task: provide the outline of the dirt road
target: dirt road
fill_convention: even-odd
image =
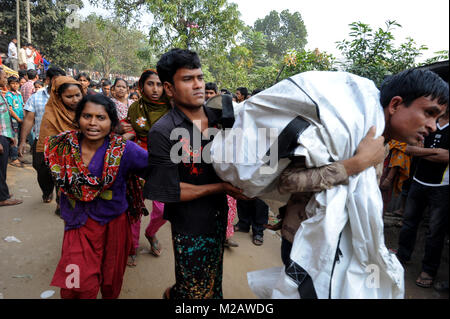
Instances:
[[[30,164],[23,168],[8,167],[8,186],[15,197],[24,199],[24,203],[20,205],[0,208],[0,298],[9,299],[39,299],[43,291],[54,290],[55,294],[49,298],[59,299],[59,288],[48,286],[59,259],[63,233],[63,221],[54,214],[56,203],[44,204],[41,199],[41,194],[36,179],[36,173]],[[223,288],[225,299],[257,298],[248,287],[246,274],[250,271],[278,266],[282,264],[280,257],[280,237],[277,233],[266,231],[264,245],[259,247],[252,244],[250,234],[236,233],[234,237],[240,246],[236,248],[227,248],[225,252]],[[148,216],[143,218],[140,245],[140,251],[137,261],[137,268],[127,268],[120,298],[126,299],[133,298],[160,298],[164,289],[174,283],[174,263],[170,235],[170,227],[167,222],[157,234],[164,249],[160,257],[154,257],[148,253],[148,244],[142,233],[149,220]],[[448,293],[438,293],[432,289],[417,288],[413,282],[417,273],[417,267],[406,271],[406,298],[448,298]],[[448,245],[445,245],[446,253],[439,275],[441,279],[448,279]],[[387,241],[395,242],[395,229],[387,229]],[[12,235],[21,242],[8,242],[3,239]],[[419,265],[420,257],[418,253],[413,264]],[[150,202],[146,202],[147,207],[151,208]]]

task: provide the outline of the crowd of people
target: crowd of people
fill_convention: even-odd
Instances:
[[[74,78],[58,67],[46,67],[46,60],[33,45],[24,44],[18,53],[10,43],[9,62],[19,73],[19,77],[8,77],[0,70],[0,206],[20,205],[22,201],[11,196],[6,183],[7,165],[23,167],[26,162],[24,154],[30,150],[44,204],[56,199],[57,207],[55,213],[64,220],[65,228],[61,257],[50,285],[61,287],[61,298],[96,298],[100,289],[103,298],[119,298],[126,266],[136,267],[142,215],[149,215],[143,200],[153,200],[150,221],[144,232],[152,255],[161,256],[162,248],[157,237],[158,230],[169,220],[172,234],[176,282],[164,292],[163,297],[169,299],[192,298],[223,298],[222,287],[224,247],[239,247],[232,237],[234,232],[252,232],[252,243],[258,246],[263,245],[265,228],[282,231],[281,255],[283,263],[289,267],[293,239],[302,222],[307,219],[305,208],[313,193],[347,183],[349,178],[372,166],[378,166],[380,185],[385,206],[389,204],[391,193],[404,195],[403,207],[394,213],[403,217],[397,256],[402,263],[408,263],[414,248],[418,225],[428,207],[429,225],[422,270],[415,284],[430,288],[434,283],[448,229],[448,84],[432,71],[412,69],[388,78],[379,90],[387,127],[382,137],[375,138],[375,130],[371,129],[360,143],[354,157],[322,167],[308,169],[302,160],[293,162],[280,176],[278,188],[281,194],[292,194],[289,202],[280,212],[278,225],[268,225],[269,207],[262,199],[245,197],[242,190],[219,178],[210,163],[194,160],[214,137],[206,133],[217,126],[221,118],[206,105],[208,100],[219,95],[229,95],[238,104],[262,91],[238,87],[234,93],[211,82],[205,83],[198,54],[189,50],[173,49],[162,56],[155,69],[144,70],[136,84],[121,78],[101,79],[100,83],[92,84],[88,73],[79,73]],[[71,264],[78,265],[82,269],[79,288],[67,287],[66,267]],[[177,128],[185,129],[192,137],[195,131],[204,134],[200,146],[188,139],[173,140],[170,133]],[[181,152],[189,159],[175,164],[170,157],[175,143],[181,143]],[[234,225],[236,214],[239,221]]]
[[[34,45],[30,43],[23,43],[19,49],[17,46],[17,39],[13,38],[8,46],[7,60],[6,58],[5,64],[15,71],[22,70],[31,70],[29,69],[37,70],[38,74],[44,74],[48,68],[51,62],[46,58],[45,54],[41,53],[41,50]]]

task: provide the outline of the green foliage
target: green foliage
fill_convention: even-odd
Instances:
[[[153,20],[150,26],[149,37],[151,46],[158,52],[162,53],[171,48],[177,47],[182,48],[190,48],[200,52],[209,51],[213,48],[223,50],[234,41],[234,38],[243,27],[243,23],[239,18],[240,14],[236,4],[227,2],[227,0],[110,0],[102,0],[103,3],[113,4],[117,15],[125,21],[129,21],[133,15],[131,10],[146,10],[153,15]],[[99,1],[90,1],[93,3]]]
[[[434,52],[435,56],[426,60],[423,64],[425,65],[434,63],[446,60],[449,60],[449,51],[447,50],[442,50],[440,51]]]
[[[299,50],[303,49],[307,42],[306,38],[307,36],[307,31],[300,13],[295,11],[292,15],[289,10],[285,10],[280,13],[276,11],[271,11],[265,18],[256,20],[254,24],[254,30],[263,33],[267,38],[267,47],[268,55],[273,58],[281,58],[286,54],[288,50],[294,49]]]
[[[285,57],[283,63],[284,63],[284,67],[283,71],[280,76],[280,80],[294,75],[300,73],[308,71],[335,71],[336,69],[335,63],[336,65],[335,59],[332,55],[325,52],[321,52],[317,49],[312,51],[306,50],[302,50],[298,51],[294,50],[290,51]]]
[[[54,41],[52,45],[52,51],[46,50],[45,51],[53,64],[63,68],[71,68],[75,65],[80,63],[84,58],[87,51],[87,46],[78,29],[64,27],[64,29],[57,36]]]
[[[86,45],[85,58],[83,61],[84,65],[94,68],[101,71],[105,74],[113,73],[139,74],[148,57],[146,45],[146,38],[140,31],[134,30],[130,30],[122,25],[117,21],[100,17],[93,14],[86,18],[86,20],[81,22],[79,33],[84,40]]]
[[[409,68],[417,66],[415,61],[427,48],[424,46],[417,47],[413,39],[408,38],[406,42],[397,47],[393,46],[395,38],[392,32],[395,27],[402,27],[398,22],[387,20],[385,29],[380,28],[375,31],[367,24],[360,22],[354,22],[350,24],[350,40],[344,40],[337,43],[337,47],[343,54],[345,61],[341,64],[344,70],[358,75],[372,79],[378,86],[387,75],[396,73]]]
[[[66,0],[52,1],[30,0],[30,14],[32,37],[32,43],[45,53],[50,60],[60,61],[75,60],[78,54],[77,49],[67,45],[62,45],[61,38],[62,34],[70,39],[73,35],[66,34],[65,25],[66,20],[71,12],[67,9],[70,4],[75,5],[82,9],[83,5],[82,0]],[[11,37],[16,36],[16,0],[1,0],[0,23],[0,29],[7,33]],[[27,37],[26,8],[25,1],[20,1],[20,31],[22,44],[28,42]]]

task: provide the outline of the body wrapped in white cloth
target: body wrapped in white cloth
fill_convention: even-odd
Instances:
[[[292,156],[304,156],[307,167],[320,167],[335,161],[347,159],[354,155],[359,143],[365,136],[372,125],[377,127],[377,136],[382,134],[385,125],[383,110],[379,102],[379,92],[372,81],[344,72],[313,72],[299,74],[279,83],[244,102],[236,118],[233,129],[241,129],[246,133],[237,142],[230,132],[222,132],[215,137],[211,150],[214,168],[221,178],[244,190],[245,195],[288,200],[277,193],[278,176],[290,164]],[[315,194],[306,208],[308,219],[302,223],[295,236],[290,257],[293,266],[299,266],[311,277],[316,296],[320,298],[404,298],[403,268],[395,256],[388,251],[384,242],[381,195],[377,183],[375,168],[370,168],[350,178],[348,185],[341,185]],[[302,277],[294,271],[289,273],[283,267],[248,273],[249,285],[260,298],[301,298],[299,287],[302,283]],[[223,161],[225,152],[244,155],[244,161]],[[285,127],[298,128],[293,147]],[[257,144],[259,148],[255,151],[249,145]]]

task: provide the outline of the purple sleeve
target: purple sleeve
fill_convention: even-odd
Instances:
[[[144,149],[135,143],[131,141],[127,141],[125,148],[124,154],[123,154],[121,166],[122,166],[126,174],[131,171],[135,173],[139,176],[145,178],[147,174],[148,160],[148,152]]]

